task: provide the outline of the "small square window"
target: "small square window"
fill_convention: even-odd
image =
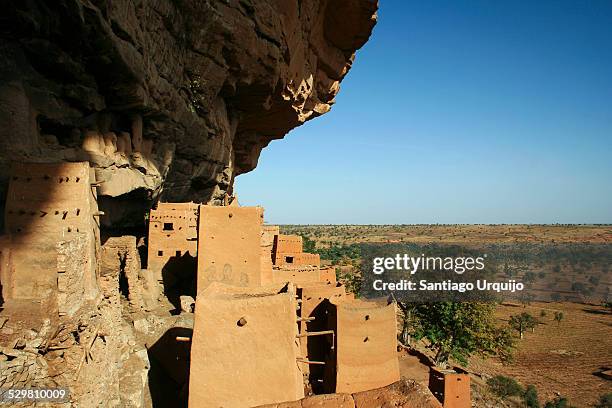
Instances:
[[[289,256],[285,257],[285,262],[288,263],[293,263],[294,261],[294,257],[292,256]]]
[[[174,230],[173,225],[173,223],[164,223],[163,230],[166,231],[170,231]]]
[[[163,251],[161,250],[159,250],[157,254],[159,255],[157,256],[163,256]]]

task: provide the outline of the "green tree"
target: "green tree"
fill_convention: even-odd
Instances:
[[[538,322],[532,315],[526,312],[524,312],[519,315],[515,315],[511,316],[508,323],[514,330],[518,331],[521,339],[522,339],[526,330],[535,328]]]
[[[316,243],[315,241],[310,239],[307,235],[301,235],[303,243],[303,252],[310,253],[316,253]]]
[[[360,273],[353,270],[348,272],[344,274],[341,273],[341,268],[335,268],[337,281],[345,285],[347,292],[354,293],[355,297],[359,297],[361,289],[363,283],[363,279]]]
[[[532,283],[536,281],[537,279],[537,275],[534,273],[536,272],[528,271],[530,272],[526,272],[523,279],[526,283]]]
[[[410,328],[412,327],[413,321],[413,313],[418,304],[407,302],[401,302],[396,300],[397,304],[402,312],[402,329],[398,337],[400,343],[410,346],[411,342]]]
[[[564,319],[564,315],[563,312],[557,311],[559,312],[555,312],[554,316],[554,320],[560,325],[561,321]]]
[[[578,292],[580,294],[584,296],[589,296],[591,295],[593,290],[585,285],[584,283],[580,282],[574,282],[572,285],[572,291]]]
[[[467,364],[468,359],[472,354],[487,355],[496,355],[503,359],[511,356],[514,344],[508,331],[496,326],[494,314],[495,308],[494,304],[481,302],[438,302],[432,303],[420,304],[414,308],[413,315],[415,319],[413,335],[417,340],[425,338],[430,342],[429,346],[435,353],[434,361],[439,366],[445,366],[451,357],[463,364]]]
[[[523,396],[523,400],[528,408],[540,408],[537,391],[536,387],[533,385],[529,385],[526,389],[524,394]]]

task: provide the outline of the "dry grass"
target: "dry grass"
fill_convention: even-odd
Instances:
[[[549,400],[555,397],[558,393],[570,399],[571,404],[578,407],[592,406],[598,399],[600,395],[612,391],[612,383],[594,374],[612,365],[612,314],[599,306],[570,303],[533,303],[526,306],[505,304],[498,307],[497,315],[501,324],[506,324],[510,316],[526,311],[539,319],[541,310],[545,310],[548,316],[541,318],[543,323],[536,328],[534,333],[527,332],[523,340],[518,340],[518,349],[513,363],[505,367],[493,359],[486,360],[474,359],[469,366],[472,370],[493,375],[500,374],[513,377],[524,385],[532,384],[537,386],[541,400]],[[559,325],[552,319],[555,311],[564,312],[564,318]]]
[[[282,227],[284,233],[301,234],[308,236],[316,241],[318,246],[328,246],[332,244],[347,244],[365,242],[399,242],[464,244],[511,243],[527,242],[534,243],[612,243],[612,226],[608,225],[288,225]]]

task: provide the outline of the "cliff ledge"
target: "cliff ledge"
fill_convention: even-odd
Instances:
[[[3,7],[0,27],[0,202],[4,202],[10,161],[56,162],[89,160],[94,166],[100,185],[100,208],[107,210],[106,225],[125,224],[155,199],[219,203],[231,191],[235,176],[255,168],[261,149],[293,128],[329,110],[357,51],[368,39],[376,20],[377,0],[301,0],[151,1],[59,0],[54,2],[13,0]]]

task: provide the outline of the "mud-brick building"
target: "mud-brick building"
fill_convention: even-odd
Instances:
[[[274,266],[282,267],[301,266],[311,266],[320,267],[320,258],[319,254],[303,253],[303,246],[302,237],[297,235],[287,235],[279,234],[275,236],[273,248],[273,262]]]
[[[318,267],[310,266],[297,267],[276,267],[273,271],[273,282],[277,283],[286,282],[291,282],[299,285],[313,283],[336,283],[335,272],[333,269],[327,268],[322,269]]]
[[[147,268],[160,283],[163,279],[164,268],[169,269],[169,274],[175,269],[190,266],[195,269],[198,245],[198,232],[199,204],[191,203],[158,203],[157,208],[151,210],[149,214],[148,249]]]
[[[204,289],[213,282],[222,282],[239,286],[259,286],[272,282],[272,249],[274,237],[278,234],[278,227],[263,228],[263,207],[215,206],[203,205],[192,203],[159,203],[156,208],[151,210],[149,217],[148,248],[148,263],[147,268],[152,276],[162,285],[165,293],[185,294],[194,295],[199,291]]]
[[[3,239],[2,258],[0,277],[2,285],[2,296],[5,301],[16,300],[44,301],[51,310],[63,309],[62,303],[70,304],[70,311],[75,309],[84,300],[94,298],[98,292],[96,278],[100,244],[99,229],[99,218],[102,214],[98,212],[95,176],[88,163],[13,163],[11,171],[5,211],[5,222],[6,235]]]
[[[393,304],[355,301],[336,280],[334,268],[320,268],[319,255],[303,253],[301,236],[280,234],[278,226],[264,225],[262,207],[213,206],[188,204],[161,204],[151,213],[149,229],[149,269],[164,270],[173,257],[180,257],[187,246],[197,245],[197,287],[195,303],[195,322],[191,344],[189,407],[228,406],[244,407],[298,400],[304,396],[304,384],[310,384],[315,392],[355,392],[386,386],[400,379],[395,346],[395,310]],[[226,377],[228,372],[232,373],[231,381]]]
[[[429,383],[429,389],[438,400],[442,403],[444,408],[471,408],[471,398],[470,375],[465,371],[458,368],[445,370],[431,368],[430,372]]]

